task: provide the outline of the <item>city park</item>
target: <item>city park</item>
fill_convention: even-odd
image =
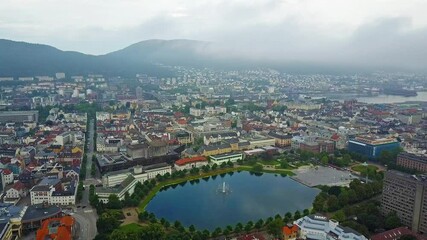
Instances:
[[[230,162],[219,165],[207,165],[201,168],[194,168],[189,171],[185,170],[178,171],[162,176],[158,175],[155,179],[136,184],[133,195],[126,194],[124,200],[120,201],[115,195],[111,195],[107,204],[100,202],[95,193],[95,186],[90,186],[89,195],[90,203],[97,210],[99,217],[97,222],[98,234],[96,239],[214,239],[220,236],[232,237],[247,233],[265,233],[278,238],[282,237],[281,229],[284,225],[311,213],[320,213],[335,219],[367,236],[378,227],[389,229],[400,224],[399,220],[395,215],[382,218],[379,209],[378,197],[382,190],[383,170],[375,164],[367,164],[362,157],[342,151],[338,151],[331,155],[325,154],[316,155],[308,152],[296,151],[291,150],[275,156],[262,156],[246,158],[235,163]],[[219,177],[231,176],[235,173],[246,172],[256,176],[267,174],[277,177],[298,179],[298,175],[301,169],[313,173],[326,168],[353,174],[357,178],[351,179],[341,179],[334,177],[328,180],[330,184],[326,185],[315,185],[319,192],[309,207],[291,212],[280,212],[266,218],[252,219],[244,223],[240,222],[210,229],[199,229],[193,224],[186,226],[178,220],[171,222],[164,218],[159,218],[153,213],[148,211],[147,207],[158,194],[188,183],[191,185]],[[360,216],[357,221],[348,217],[355,215]],[[345,180],[346,184],[340,184],[340,180]],[[230,186],[233,190],[238,186]],[[363,183],[363,179],[369,180]],[[210,218],[206,214],[205,218]]]

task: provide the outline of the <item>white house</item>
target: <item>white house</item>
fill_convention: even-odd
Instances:
[[[16,182],[15,182],[11,188],[6,191],[6,198],[11,199],[16,199],[21,198],[27,196],[28,192],[28,190],[22,182],[18,181]]]

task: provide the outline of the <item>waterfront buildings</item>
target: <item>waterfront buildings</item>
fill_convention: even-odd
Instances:
[[[414,232],[427,233],[427,176],[420,176],[412,175],[392,170],[386,172],[383,185],[383,189],[381,205],[382,214],[386,215],[391,212],[395,212],[403,224],[410,227]]]
[[[199,157],[187,158],[180,159],[176,161],[174,166],[176,170],[182,170],[186,169],[199,168],[203,166],[208,165],[208,161],[206,157],[200,156]]]

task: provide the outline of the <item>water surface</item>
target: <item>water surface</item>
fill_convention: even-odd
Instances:
[[[293,213],[297,210],[303,211],[306,208],[310,208],[315,197],[320,190],[314,188],[310,188],[295,181],[288,177],[272,174],[264,174],[260,176],[253,175],[248,172],[244,171],[242,172],[236,172],[231,175],[227,174],[224,177],[219,175],[208,179],[200,179],[198,183],[193,183],[187,182],[184,186],[178,185],[163,190],[157,194],[147,206],[146,210],[155,214],[157,218],[164,218],[171,222],[178,220],[185,226],[193,224],[196,228],[213,230],[217,227],[224,227],[228,225],[234,226],[239,222],[244,224],[250,220],[255,222],[261,218],[264,220],[279,213],[283,216],[288,211]],[[224,181],[232,192],[228,194],[219,193]]]

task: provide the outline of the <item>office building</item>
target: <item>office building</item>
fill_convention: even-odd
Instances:
[[[386,150],[390,151],[400,147],[400,143],[394,138],[377,138],[373,136],[360,136],[353,139],[349,140],[348,145],[348,150],[351,152],[357,153],[370,159],[375,159],[379,157],[382,151]]]
[[[427,176],[420,176],[412,175],[393,170],[391,170],[386,172],[383,185],[383,189],[381,205],[382,214],[386,215],[391,212],[395,212],[403,224],[410,227],[414,232],[427,233]]]
[[[38,122],[38,119],[39,115],[38,111],[0,111],[0,122],[4,122],[2,123],[9,122],[22,122],[27,121],[34,122]]]

